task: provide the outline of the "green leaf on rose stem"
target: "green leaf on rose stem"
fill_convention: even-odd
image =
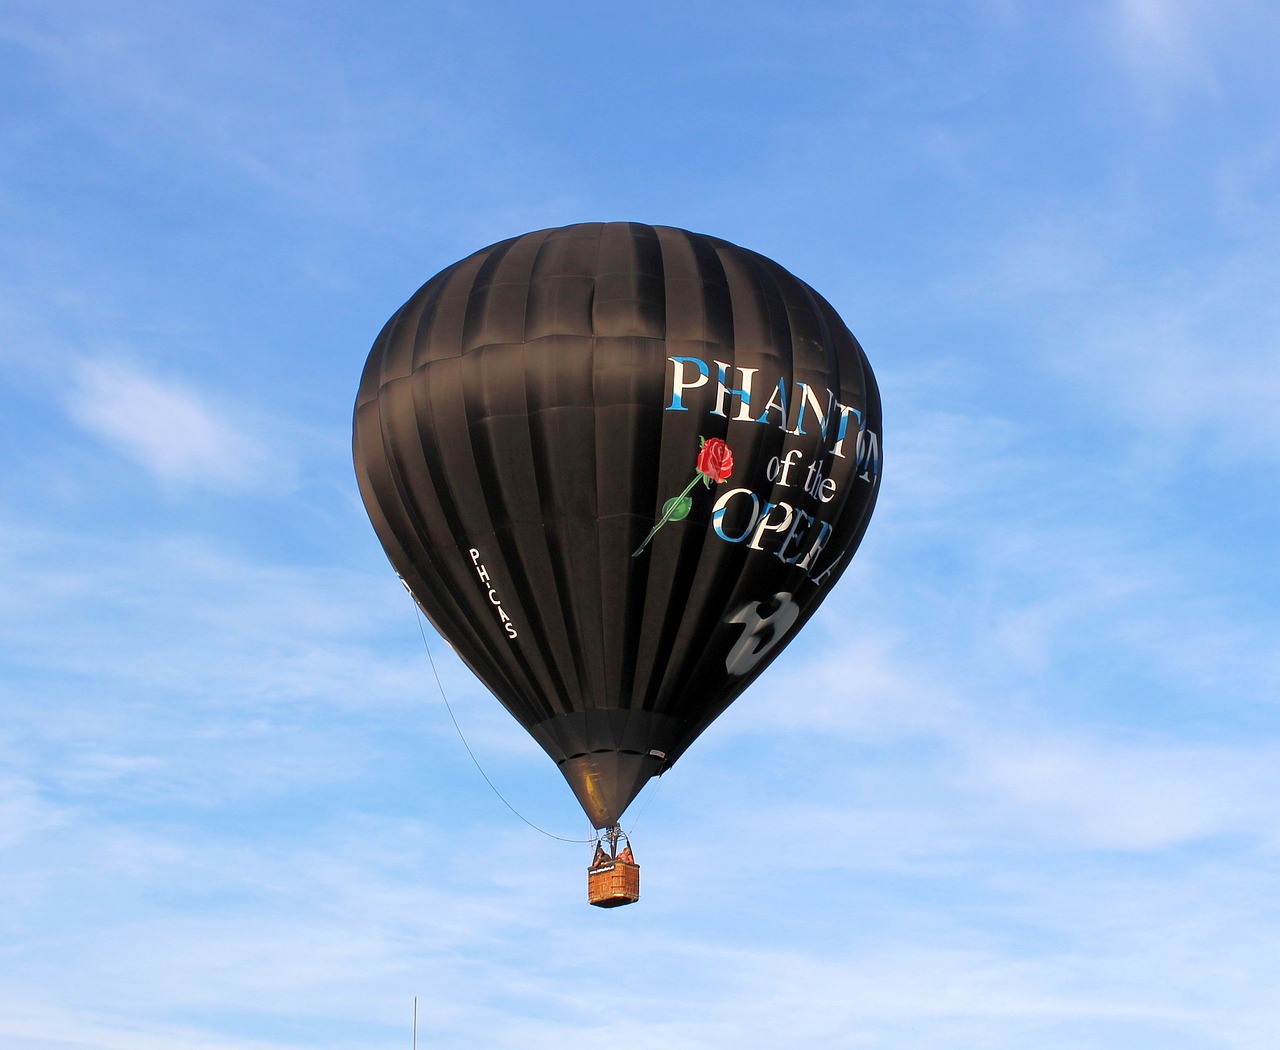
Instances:
[[[670,521],[677,521],[685,519],[689,514],[692,508],[692,498],[682,495],[668,500],[663,505],[663,517]]]

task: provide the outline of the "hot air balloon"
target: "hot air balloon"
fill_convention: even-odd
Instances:
[[[649,779],[670,767],[801,629],[851,561],[873,512],[881,475],[881,405],[873,373],[859,344],[827,301],[777,263],[726,241],[669,227],[612,221],[541,230],[499,242],[456,263],[429,280],[386,323],[368,355],[354,413],[354,460],[363,502],[388,558],[431,624],[556,763],[588,816],[610,845],[591,870],[618,861],[618,820]],[[625,903],[639,895],[637,884],[600,903]]]

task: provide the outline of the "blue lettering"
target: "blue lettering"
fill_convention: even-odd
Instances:
[[[743,542],[752,531],[759,515],[759,500],[751,490],[746,488],[735,488],[723,494],[715,503],[712,516],[712,524],[715,532],[722,540],[732,543]],[[751,517],[749,521],[741,534],[737,536],[731,536],[725,532],[723,525],[729,503],[737,494],[745,494],[752,502]]]
[[[669,357],[668,359],[673,365],[673,372],[671,388],[671,401],[666,410],[688,411],[683,402],[684,390],[695,389],[706,384],[709,378],[708,364],[700,359],[691,357]],[[686,378],[685,365],[693,365],[697,373],[695,378]]]

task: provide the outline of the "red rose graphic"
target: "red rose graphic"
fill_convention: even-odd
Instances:
[[[664,502],[662,515],[654,525],[645,539],[631,556],[638,557],[646,548],[660,529],[669,522],[684,520],[690,513],[693,503],[690,494],[700,481],[708,489],[715,483],[723,483],[730,477],[733,467],[733,453],[721,438],[699,438],[701,446],[696,461],[696,470],[693,478],[679,495]]]
[[[721,438],[712,438],[705,441],[697,458],[696,467],[698,471],[718,483],[724,483],[733,472],[733,453]]]

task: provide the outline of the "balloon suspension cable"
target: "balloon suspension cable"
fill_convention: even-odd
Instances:
[[[645,787],[645,795],[643,804],[632,821],[630,831],[626,833],[629,839],[629,834],[634,833],[636,827],[655,796],[661,784],[662,778],[662,773],[657,773]]]
[[[511,812],[527,825],[545,836],[562,842],[579,843],[590,843],[598,841],[598,838],[579,839],[560,836],[546,830],[533,823],[515,808],[502,794],[484,770],[470,746],[458,722],[445,692],[423,625],[423,615],[415,599],[414,606],[420,632],[440,694],[457,733],[473,763],[493,792]]]

